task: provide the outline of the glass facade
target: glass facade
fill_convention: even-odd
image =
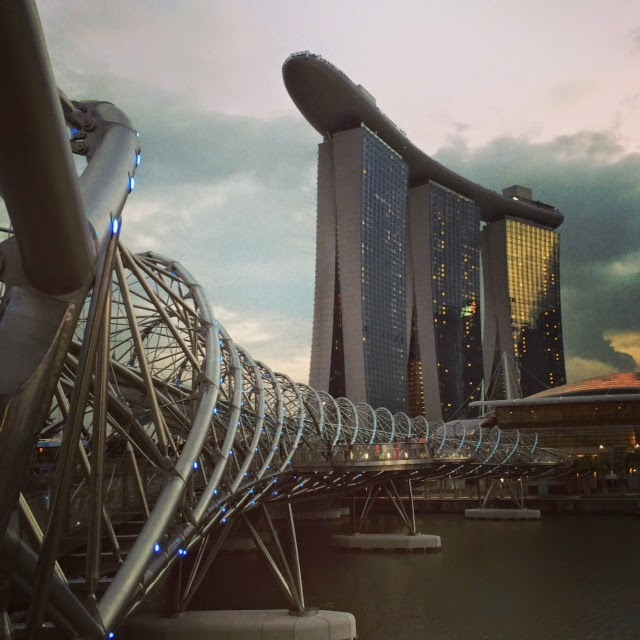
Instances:
[[[566,382],[561,319],[559,270],[559,234],[552,230],[512,218],[506,218],[506,244],[509,294],[513,345],[518,372],[520,390],[523,398],[548,388],[562,385]]]
[[[406,240],[407,224],[408,166],[402,158],[372,132],[363,127],[361,202],[361,275],[363,339],[367,402],[374,406],[384,406],[393,411],[407,411],[407,287],[407,244]]]
[[[426,414],[426,409],[424,389],[424,370],[419,345],[419,339],[417,327],[417,314],[415,302],[412,311],[412,316],[408,363],[409,403],[409,413],[410,417],[414,417]]]
[[[474,202],[452,191],[434,183],[430,183],[431,278],[432,282],[433,315],[438,381],[443,416],[444,420],[466,417],[468,402],[479,398],[481,381],[483,376],[482,359],[480,292],[480,213]]]

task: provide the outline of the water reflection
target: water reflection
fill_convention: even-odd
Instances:
[[[441,553],[408,553],[341,551],[328,549],[329,536],[347,529],[347,521],[299,525],[306,601],[321,608],[349,611],[356,616],[360,640],[586,640],[593,639],[636,640],[640,626],[640,556],[635,548],[640,535],[640,518],[617,516],[544,516],[541,522],[489,522],[467,521],[460,515],[418,515],[420,532],[441,535],[443,547]],[[205,591],[194,600],[193,608],[282,608],[287,607],[259,555],[232,553],[219,557]],[[368,523],[369,531],[402,532],[402,527],[392,515],[377,514]]]

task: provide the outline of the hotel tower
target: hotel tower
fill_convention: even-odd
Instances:
[[[495,398],[520,396],[565,383],[560,309],[557,229],[564,217],[554,208],[533,200],[530,190],[514,186],[502,194],[486,189],[444,167],[417,149],[400,129],[379,110],[372,95],[322,58],[307,52],[291,55],[282,67],[286,88],[301,113],[323,137],[318,153],[318,187],[316,281],[310,384],[335,396],[433,419],[466,418],[469,401],[480,399],[482,383]]]

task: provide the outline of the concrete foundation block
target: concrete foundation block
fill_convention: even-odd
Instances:
[[[289,614],[287,610],[234,610],[232,611],[201,611],[185,612],[173,617],[161,617],[143,616],[135,617],[128,621],[123,631],[125,640],[213,640],[354,640],[356,636],[356,625],[354,617],[351,613],[320,610],[314,615],[295,616]]]
[[[343,516],[342,509],[338,507],[334,508],[317,510],[310,510],[308,511],[304,510],[294,511],[294,519],[297,521],[322,520],[329,520],[338,519]]]
[[[488,508],[465,509],[465,517],[472,519],[495,520],[537,520],[541,519],[541,514],[540,510],[532,509],[510,509]]]
[[[441,550],[441,536],[424,534],[411,535],[407,534],[354,534],[352,535],[335,535],[331,537],[331,546],[346,549],[375,550],[404,550],[408,551],[419,550]]]

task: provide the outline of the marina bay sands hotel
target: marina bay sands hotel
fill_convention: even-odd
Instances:
[[[289,56],[283,67],[285,86],[299,110],[324,139],[319,145],[316,282],[310,385],[351,400],[434,419],[465,418],[468,402],[480,399],[483,379],[491,398],[526,396],[565,383],[560,297],[558,228],[564,217],[553,207],[533,200],[530,189],[512,186],[501,195],[471,182],[425,155],[377,108],[374,97],[321,57],[305,52]]]

